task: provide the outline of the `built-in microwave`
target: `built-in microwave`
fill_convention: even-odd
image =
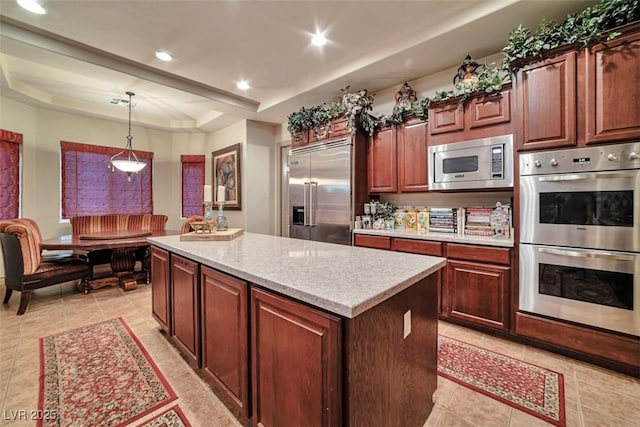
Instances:
[[[489,189],[498,188],[513,188],[513,134],[433,146],[428,146],[428,160],[429,190]]]

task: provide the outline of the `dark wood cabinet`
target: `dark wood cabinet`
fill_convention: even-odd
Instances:
[[[640,139],[640,101],[638,81],[640,77],[640,24],[635,23],[620,29],[621,36],[579,51],[566,46],[557,52],[549,52],[550,57],[525,65],[515,75],[515,90],[519,129],[518,150],[552,149]]]
[[[506,296],[508,291],[510,268],[501,266],[482,264],[464,261],[450,260],[447,265],[447,289],[449,305],[448,316],[486,326],[506,330],[508,326],[508,300]]]
[[[577,87],[576,74],[576,51],[568,53],[527,65],[519,70],[516,77],[516,101],[518,105],[520,137],[518,138],[520,150],[559,148],[576,145],[576,116],[577,108],[576,91]]]
[[[248,283],[205,266],[201,266],[201,302],[202,368],[204,373],[227,398],[226,400],[234,406],[236,411],[245,417],[249,416],[249,378],[248,321]]]
[[[508,249],[449,243],[445,246],[448,259],[446,277],[443,287],[443,307],[445,316],[483,326],[508,331],[510,314],[509,305],[509,297],[511,269],[510,264],[512,251]]]
[[[429,109],[429,131],[430,135],[435,135],[453,132],[459,132],[464,130],[464,110],[463,105],[458,102],[452,102],[439,106],[435,106]]]
[[[633,140],[640,139],[640,31],[635,32],[595,46],[585,51],[585,125],[586,129],[585,144],[592,144],[612,141]]]
[[[391,249],[395,251],[405,252],[419,254],[435,256],[442,256],[443,252],[443,243],[439,242],[419,240],[415,239],[397,238],[393,238],[391,244]]]
[[[388,126],[382,128],[374,134],[371,138],[368,150],[368,190],[370,194],[383,193],[394,193],[398,191],[397,180],[397,137],[394,126]]]
[[[383,127],[370,138],[368,157],[368,190],[370,194],[405,192],[424,192],[428,190],[427,158],[426,131],[427,122],[416,119],[409,119],[402,124]]]
[[[436,256],[446,256],[448,260],[447,267],[437,273],[438,297],[438,313],[441,317],[460,320],[482,326],[505,331],[509,330],[511,313],[510,309],[511,265],[512,249],[507,248],[451,243],[394,237],[354,234],[354,244],[358,246]]]
[[[200,302],[199,279],[199,264],[178,255],[171,254],[171,309],[173,330],[172,339],[175,344],[195,367],[200,367]]]
[[[398,191],[402,193],[411,192],[424,192],[428,190],[427,155],[427,145],[426,141],[427,135],[427,122],[419,120],[409,120],[397,127],[397,161],[398,183]]]
[[[429,119],[427,145],[438,145],[490,137],[504,135],[513,133],[513,127],[511,102],[512,92],[510,85],[504,85],[502,91],[494,94],[476,95],[464,103],[460,103],[460,98],[433,102],[429,108]]]
[[[391,238],[382,236],[375,236],[360,234],[356,234],[354,237],[354,245],[356,246],[373,248],[380,249],[391,249]]]
[[[340,319],[285,298],[252,287],[251,292],[251,317],[253,426],[330,426],[341,425],[341,406]]]
[[[170,291],[171,287],[170,281],[169,252],[152,245],[150,252],[151,260],[150,264],[151,268],[152,310],[152,316],[170,336],[172,332],[171,313],[170,305],[171,299],[171,295]]]

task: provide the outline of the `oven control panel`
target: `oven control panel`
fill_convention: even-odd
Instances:
[[[556,174],[595,171],[634,169],[640,169],[640,142],[601,146],[526,153],[520,155],[520,175]]]

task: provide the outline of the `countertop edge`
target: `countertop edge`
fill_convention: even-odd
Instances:
[[[435,241],[455,243],[459,243],[512,248],[514,247],[514,242],[512,238],[505,238],[497,239],[478,236],[461,236],[455,233],[444,233],[436,232],[420,233],[413,231],[398,231],[384,230],[362,229],[354,229],[352,233],[357,234],[413,239],[418,240]]]
[[[385,291],[354,306],[345,305],[330,299],[323,298],[281,283],[275,282],[263,277],[257,276],[242,270],[237,269],[172,245],[163,241],[159,238],[149,237],[148,242],[153,245],[194,261],[206,266],[234,276],[265,288],[311,305],[328,312],[348,318],[353,318],[413,285],[418,281],[436,272],[446,265],[446,258],[440,257],[429,257],[439,259],[427,269],[396,284]]]

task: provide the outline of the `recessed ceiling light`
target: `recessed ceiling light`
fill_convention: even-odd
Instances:
[[[237,85],[237,88],[242,90],[246,90],[250,88],[250,85],[245,81],[238,81],[236,87]]]
[[[159,59],[163,61],[172,61],[173,58],[172,55],[167,52],[163,51],[156,51],[155,56]]]
[[[38,3],[34,0],[17,0],[17,3],[22,7],[30,12],[41,15],[46,14],[46,12],[44,8]]]
[[[317,34],[314,34],[311,40],[311,43],[317,46],[322,46],[326,44],[327,43],[327,39],[325,38],[324,34],[320,33],[315,33]]]

